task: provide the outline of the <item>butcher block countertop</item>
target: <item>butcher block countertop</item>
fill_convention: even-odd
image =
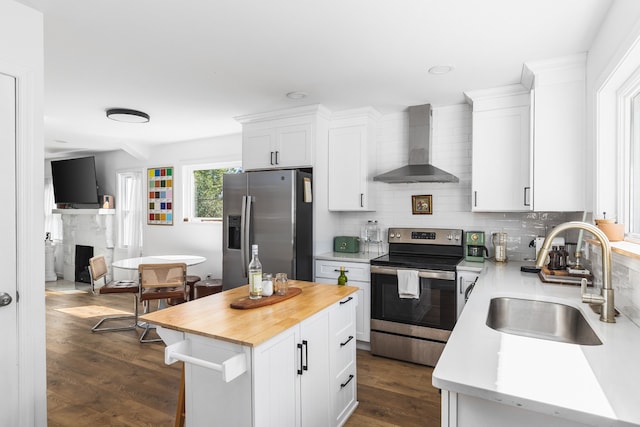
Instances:
[[[289,286],[303,289],[301,294],[281,302],[263,307],[243,310],[230,308],[230,302],[249,295],[248,285],[198,299],[143,315],[139,319],[170,329],[190,333],[243,345],[255,347],[317,313],[358,291],[359,287],[330,285],[303,281],[289,280]]]

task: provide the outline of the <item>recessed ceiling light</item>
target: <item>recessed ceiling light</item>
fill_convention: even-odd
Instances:
[[[111,119],[117,121],[131,123],[144,123],[149,122],[150,116],[143,112],[135,110],[129,109],[115,108],[113,109],[108,109],[106,112],[106,116]]]
[[[450,72],[454,69],[454,66],[450,65],[437,65],[432,67],[427,71],[431,74],[437,75],[446,74]]]
[[[297,91],[293,91],[295,92],[290,92],[286,94],[287,97],[291,99],[297,100],[306,98],[309,95],[305,92]]]

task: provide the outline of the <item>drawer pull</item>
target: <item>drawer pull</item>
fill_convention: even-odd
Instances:
[[[334,269],[334,272],[340,272],[340,270],[338,269]],[[345,269],[344,272],[346,273],[350,273],[348,272],[350,271]]]
[[[348,380],[344,383],[343,383],[339,386],[342,388],[346,387],[349,383],[354,377],[354,375],[352,374],[350,374]]]
[[[346,345],[354,338],[353,336],[349,336],[347,340],[345,342],[341,343],[340,342],[340,347],[342,347]]]
[[[342,305],[347,303],[353,299],[354,298],[350,296],[347,300],[343,301],[339,301],[341,302],[338,304]]]

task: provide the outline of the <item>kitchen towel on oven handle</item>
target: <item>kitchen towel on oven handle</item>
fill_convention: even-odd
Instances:
[[[398,290],[399,298],[406,298],[419,299],[419,276],[417,270],[399,269],[397,270],[398,286]]]

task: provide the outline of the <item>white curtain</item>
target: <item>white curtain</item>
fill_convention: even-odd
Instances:
[[[44,206],[45,228],[45,232],[51,233],[51,240],[62,240],[62,220],[61,215],[52,213],[52,210],[56,208],[55,200],[54,198],[53,183],[52,178],[45,178],[44,193]]]
[[[118,226],[117,254],[113,254],[115,258],[127,258],[138,257],[142,255],[142,251],[144,215],[143,180],[143,174],[139,171],[118,172],[118,193],[115,201]]]

